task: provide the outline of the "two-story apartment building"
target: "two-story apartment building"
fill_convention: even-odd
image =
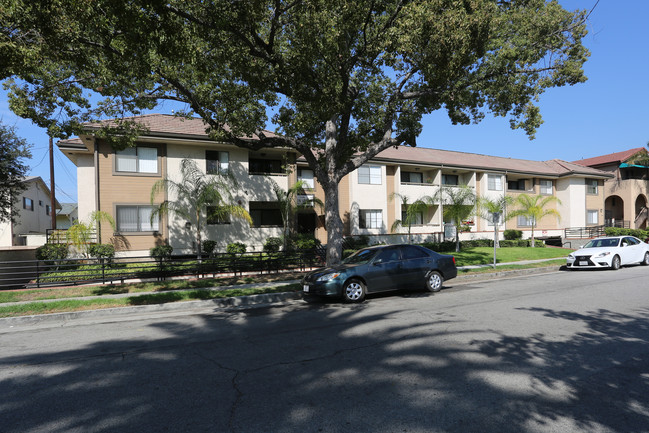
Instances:
[[[647,163],[648,153],[645,148],[634,148],[628,150],[575,161],[575,163],[604,171],[613,175],[604,183],[605,207],[605,221],[607,225],[612,226],[643,229],[647,228],[648,220],[649,170]]]
[[[19,246],[38,246],[43,245],[46,241],[46,231],[51,228],[52,219],[52,215],[50,190],[41,178],[37,176],[25,177],[24,182],[26,189],[21,194],[13,208],[20,210],[14,218],[15,222],[8,221],[0,222],[0,247]],[[56,200],[55,205],[57,209],[61,209],[61,205]]]
[[[152,222],[150,196],[152,184],[165,177],[178,180],[180,164],[184,158],[192,159],[206,174],[217,176],[226,171],[237,179],[239,186],[233,193],[237,203],[248,210],[253,220],[253,226],[234,218],[229,221],[208,221],[202,238],[216,240],[221,251],[232,241],[244,242],[250,250],[260,250],[268,236],[281,236],[282,222],[278,204],[273,193],[273,183],[287,189],[300,179],[308,186],[297,201],[304,202],[316,197],[324,201],[323,191],[303,158],[291,149],[271,149],[255,152],[211,140],[205,132],[205,126],[200,119],[187,119],[166,115],[149,115],[136,118],[148,128],[148,132],[139,137],[137,147],[117,151],[94,134],[99,125],[88,125],[86,132],[76,139],[59,141],[58,146],[78,167],[79,218],[83,220],[94,210],[106,211],[116,219],[116,233],[106,224],[101,225],[101,242],[113,240],[121,250],[130,254],[144,254],[155,245],[168,242],[177,254],[194,252],[195,227],[191,223],[171,214]],[[557,196],[561,203],[553,205],[563,218],[548,217],[536,223],[537,234],[560,235],[564,228],[600,223],[604,215],[603,181],[612,175],[596,169],[557,160],[540,162],[423,148],[400,147],[383,151],[369,162],[344,178],[339,185],[339,206],[347,235],[369,234],[376,241],[397,242],[406,240],[403,234],[391,234],[390,228],[405,210],[401,201],[393,198],[395,193],[416,200],[424,195],[433,196],[440,188],[466,185],[480,195],[496,197],[506,194],[544,194]],[[443,204],[438,202],[419,218],[412,230],[420,240],[438,239],[444,228]],[[326,241],[323,211],[316,207],[296,215],[298,231],[313,233],[322,241]],[[466,222],[470,230],[462,237],[473,238],[492,236],[493,228],[487,220],[473,218]],[[520,218],[509,222],[500,228],[519,228],[529,232],[531,221]],[[155,200],[175,199],[167,193]]]

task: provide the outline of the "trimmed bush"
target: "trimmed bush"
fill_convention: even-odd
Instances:
[[[247,248],[246,245],[240,242],[235,242],[227,245],[226,249],[227,253],[235,255],[235,254],[239,254],[240,255],[246,252]]]
[[[166,245],[160,245],[155,247],[154,247],[149,250],[149,255],[154,258],[160,261],[164,259],[169,259],[173,251],[173,247]]]
[[[369,246],[369,236],[367,235],[358,235],[354,236],[346,237],[345,240],[350,249],[360,249]]]
[[[49,261],[56,260],[61,260],[65,259],[68,255],[68,244],[44,244],[36,249],[35,254],[37,260],[45,260]]]
[[[91,257],[112,259],[115,255],[115,249],[113,245],[109,244],[93,244],[88,247],[88,252]]]
[[[217,244],[217,242],[212,240],[206,240],[202,242],[202,249],[203,253],[209,256],[211,256],[216,248]]]
[[[321,244],[319,240],[313,236],[308,234],[296,234],[291,239],[291,243],[294,248],[300,250],[308,250],[312,249]]]
[[[263,249],[263,251],[269,253],[273,253],[278,252],[283,244],[283,242],[281,238],[275,237],[269,237],[264,244]]]
[[[504,239],[507,240],[515,240],[522,239],[523,232],[520,230],[510,229],[506,229],[508,230],[504,230],[503,235]]]
[[[633,229],[613,227],[607,227],[604,229],[606,236],[634,236],[644,241],[649,235],[649,231],[640,229]]]
[[[461,243],[461,247],[465,247],[469,248],[476,247],[493,247],[493,240],[487,239],[477,239],[473,240],[463,241]]]

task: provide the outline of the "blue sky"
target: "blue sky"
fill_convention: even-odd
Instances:
[[[507,118],[493,118],[488,115],[480,124],[464,126],[451,124],[443,111],[424,117],[424,129],[418,140],[418,146],[533,160],[560,159],[570,161],[646,146],[649,139],[649,132],[645,122],[649,122],[649,26],[645,23],[649,13],[649,0],[601,0],[590,17],[585,43],[592,55],[584,67],[588,80],[585,84],[549,90],[541,97],[540,108],[545,122],[531,142],[521,130],[511,131]],[[18,118],[9,111],[5,92],[0,89],[0,116],[5,124],[14,125],[19,135],[32,144],[32,158],[28,163],[31,168],[29,175],[42,177],[49,184],[48,138],[43,130],[34,126],[30,121]],[[55,174],[57,199],[61,202],[77,201],[76,167],[56,148],[55,153]],[[591,9],[597,0],[559,0],[566,10]]]

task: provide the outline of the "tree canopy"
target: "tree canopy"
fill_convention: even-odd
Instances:
[[[0,0],[0,52],[9,62],[0,69],[0,79],[17,77],[21,80],[9,81],[11,110],[63,137],[76,131],[84,121],[135,114],[168,100],[186,104],[186,115],[199,115],[208,125],[211,137],[251,149],[282,146],[295,149],[305,157],[325,192],[329,263],[339,260],[342,241],[342,223],[338,208],[337,185],[343,177],[390,146],[414,145],[422,127],[422,116],[443,108],[454,123],[465,124],[480,121],[486,113],[509,117],[512,128],[522,128],[531,138],[542,122],[537,101],[546,89],[585,81],[582,65],[589,55],[583,44],[587,11],[567,12],[556,1],[536,0],[316,0],[230,1],[207,2],[199,0],[93,0]],[[130,145],[138,131],[131,122],[119,126],[126,132],[114,146]],[[272,122],[281,136],[261,133]],[[258,140],[248,139],[256,132]]]
[[[15,206],[20,194],[25,188],[24,180],[28,169],[24,159],[31,157],[28,143],[23,139],[17,136],[13,127],[10,127],[0,123],[0,222],[9,221],[20,211]]]

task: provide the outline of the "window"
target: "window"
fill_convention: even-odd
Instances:
[[[551,195],[553,191],[553,185],[551,180],[540,180],[539,183],[540,189],[540,193],[542,194]]]
[[[359,228],[374,229],[381,228],[382,224],[382,210],[359,210]]]
[[[502,183],[502,176],[498,175],[493,175],[489,174],[488,177],[488,190],[497,191],[502,191],[503,188]]]
[[[121,172],[152,174],[158,174],[158,169],[157,148],[147,147],[131,147],[126,149],[117,151],[115,153],[115,171]]]
[[[413,172],[401,171],[401,183],[423,183],[423,173]]]
[[[526,183],[525,179],[520,179],[516,180],[508,180],[507,182],[507,186],[508,190],[514,190],[525,191],[526,189]]]
[[[359,184],[381,184],[381,166],[370,166],[364,165],[358,168],[358,178]]]
[[[139,206],[117,206],[116,210],[117,218],[117,230],[120,232],[142,232],[159,231],[159,220],[155,217],[152,222],[151,217],[153,210],[153,206]]]
[[[254,227],[271,226],[283,226],[283,222],[278,202],[249,202],[249,212],[252,218]]]
[[[459,185],[459,180],[458,175],[451,175],[443,174],[442,177],[442,184],[444,185],[455,186]]]
[[[49,216],[51,215],[51,209],[50,205],[45,205],[46,215]]]
[[[596,210],[587,210],[587,224],[592,224],[594,225],[598,224],[598,211]]]
[[[314,174],[313,170],[309,169],[306,169],[298,168],[298,180],[303,182],[305,187],[305,189],[314,189],[315,187],[315,183]]]
[[[213,151],[207,150],[205,158],[206,158],[206,174],[227,174],[229,167],[229,152],[219,151]]]
[[[39,206],[41,206],[42,208],[43,204],[42,200],[39,200]]]
[[[249,174],[284,174],[287,172],[283,169],[281,160],[265,159],[249,159]]]
[[[410,259],[425,258],[430,256],[423,250],[415,246],[407,245],[409,246],[402,246],[401,249],[402,259],[406,260]]]
[[[412,214],[412,218],[411,225],[423,225],[423,212],[416,212]],[[401,220],[406,226],[405,222],[407,219],[407,211],[402,209]]]
[[[534,219],[523,215],[519,215],[517,219],[517,225],[520,227],[532,227],[536,224],[534,224]]]
[[[314,202],[315,196],[312,194],[300,194],[296,196],[297,205],[314,207]]]
[[[587,194],[594,194],[594,195],[598,194],[598,180],[594,179],[586,179]]]
[[[29,198],[23,197],[23,209],[29,210],[32,211],[34,210],[34,204],[33,200]]]
[[[230,224],[230,214],[224,215],[218,215],[217,210],[218,212],[218,206],[207,206],[207,212],[206,221],[207,225],[213,225]]]
[[[378,253],[374,263],[379,263],[392,262],[400,260],[400,253],[398,248],[385,248]]]

